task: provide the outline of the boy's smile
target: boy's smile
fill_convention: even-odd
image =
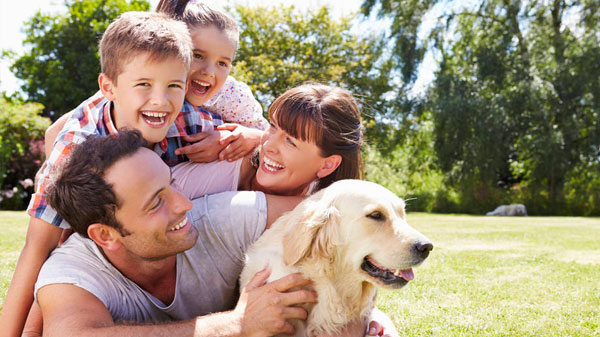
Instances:
[[[119,74],[115,82],[102,73],[99,78],[100,87],[105,97],[113,102],[111,114],[116,127],[119,128],[126,127],[139,130],[150,145],[162,141],[165,137],[168,129],[175,119],[181,109],[185,95],[187,70],[183,62],[175,58],[159,59],[152,59],[148,53],[141,53],[134,57],[123,67],[123,71]]]

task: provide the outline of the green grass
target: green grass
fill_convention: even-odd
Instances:
[[[25,212],[0,211],[0,310],[3,306],[5,295],[11,280],[14,269],[19,255],[24,243],[29,217]]]
[[[399,292],[380,291],[377,304],[392,317],[402,336],[600,336],[600,218],[526,217],[518,218],[420,214],[408,214],[408,221],[433,241],[435,246],[428,260],[422,267],[415,269],[416,279]]]
[[[377,301],[378,306],[395,321],[401,336],[600,336],[600,218],[538,217],[508,218],[410,213],[408,217],[409,223],[429,237],[434,243],[435,247],[426,263],[415,270],[416,279],[400,291],[380,291]],[[24,212],[0,212],[1,235],[0,240],[0,303],[2,303],[19,253],[23,245],[28,218]]]

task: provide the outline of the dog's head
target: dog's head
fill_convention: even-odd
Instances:
[[[400,288],[414,278],[412,267],[419,265],[426,259],[433,247],[430,241],[423,235],[409,226],[405,219],[404,201],[385,188],[375,183],[357,180],[342,180],[321,191],[302,202],[288,219],[294,223],[291,229],[284,237],[284,262],[289,265],[319,260],[323,261],[330,267],[332,273],[339,273],[386,288]]]

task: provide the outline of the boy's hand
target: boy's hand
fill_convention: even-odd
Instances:
[[[249,153],[257,146],[261,143],[261,139],[265,132],[257,129],[249,128],[236,124],[227,123],[217,127],[217,130],[226,130],[232,133],[228,136],[224,137],[220,139],[220,144],[226,147],[219,153],[219,160],[235,161]]]
[[[175,150],[175,155],[180,155],[185,154],[191,161],[201,163],[214,161],[218,159],[219,152],[225,148],[226,144],[222,146],[219,140],[224,137],[226,137],[232,132],[226,131],[208,131],[182,137],[187,142],[194,143]]]

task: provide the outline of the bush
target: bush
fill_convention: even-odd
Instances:
[[[437,200],[444,190],[443,175],[435,163],[435,158],[432,146],[432,124],[426,120],[418,129],[414,130],[390,151],[385,151],[386,155],[374,145],[366,144],[363,148],[363,156],[365,163],[366,179],[383,185],[407,201],[407,211],[419,211],[430,212],[435,210]]]
[[[0,97],[0,209],[24,209],[33,190],[33,180],[37,171],[43,162],[44,158],[43,134],[50,123],[49,119],[40,116],[44,107],[37,103],[28,103],[12,102]]]

